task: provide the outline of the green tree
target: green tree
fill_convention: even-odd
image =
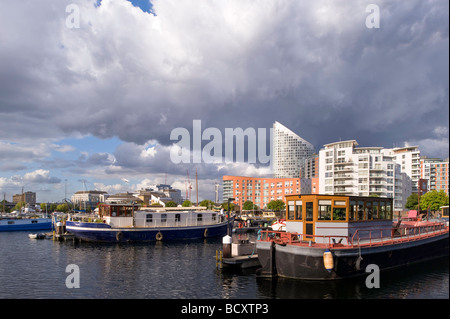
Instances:
[[[267,208],[272,210],[278,212],[284,211],[285,207],[285,204],[283,200],[272,200],[267,204]]]
[[[170,202],[167,202],[165,206],[168,207],[177,207],[177,203],[173,201],[168,201]]]
[[[214,207],[214,202],[210,200],[204,200],[200,202],[199,205],[199,206],[208,207],[206,208],[212,207],[210,208]]]
[[[15,205],[14,210],[21,211],[23,207],[24,209],[26,206],[26,202],[22,201],[19,202]]]
[[[243,206],[243,210],[253,210],[258,209],[258,206],[254,204],[253,203],[252,201],[248,200],[244,202]]]
[[[428,192],[421,196],[419,201],[420,207],[423,210],[427,210],[429,207],[430,211],[438,211],[441,206],[448,205],[449,203],[449,198],[447,194],[442,190],[438,192],[437,190],[433,190]]]
[[[67,203],[65,203],[57,205],[56,210],[60,212],[67,212],[69,209],[69,207]]]
[[[187,200],[186,200],[182,203],[182,207],[191,207],[192,205],[191,201]]]
[[[238,206],[231,202],[230,202],[229,206],[231,211],[235,211],[236,209],[234,208],[238,208]],[[221,205],[221,206],[226,212],[228,209],[228,202],[223,202]]]
[[[417,210],[418,204],[418,194],[416,193],[412,193],[407,199],[405,206],[405,208],[412,210]]]

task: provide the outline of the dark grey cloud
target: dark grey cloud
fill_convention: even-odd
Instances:
[[[448,146],[441,151],[448,139],[449,98],[448,0],[370,1],[323,0],[317,1],[191,1],[158,1],[153,6],[155,17],[126,4],[125,0],[105,0],[96,8],[93,1],[65,1],[43,0],[38,3],[12,1],[2,4],[0,17],[2,45],[0,51],[0,118],[0,139],[6,141],[43,141],[75,134],[92,135],[102,138],[117,136],[125,142],[113,154],[97,153],[75,161],[61,161],[75,172],[87,171],[96,165],[106,165],[107,174],[143,169],[147,172],[171,172],[184,175],[185,166],[172,164],[167,158],[170,133],[176,127],[191,128],[193,119],[201,119],[203,127],[232,128],[270,128],[275,119],[318,147],[340,139],[355,139],[364,146],[402,146],[404,142],[417,143],[431,156],[448,156]],[[366,6],[375,2],[381,9],[380,29],[369,29],[365,26]],[[71,29],[66,26],[66,6],[73,3],[80,7],[80,29]],[[229,168],[205,164],[198,167],[203,176],[220,176],[233,171]],[[159,144],[155,157],[145,153],[151,139]]]

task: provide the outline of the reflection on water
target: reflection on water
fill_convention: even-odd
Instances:
[[[84,242],[77,244],[70,242],[54,242],[50,240],[30,240],[26,231],[25,232],[0,233],[0,298],[75,298],[196,299],[259,299],[263,298],[286,299],[367,298],[449,298],[448,289],[448,262],[447,258],[428,263],[418,264],[405,269],[381,273],[379,289],[368,289],[365,285],[365,278],[334,282],[313,282],[283,279],[268,280],[255,278],[255,268],[239,271],[220,270],[216,268],[215,252],[222,248],[221,238],[195,241],[158,242],[147,244],[97,244]],[[66,287],[65,282],[68,275],[65,268],[70,264],[77,264],[80,270],[80,289],[70,289]]]
[[[260,293],[270,298],[293,299],[350,299],[369,298],[396,299],[412,299],[416,298],[425,299],[449,299],[449,288],[449,264],[447,257],[433,260],[434,261],[415,264],[405,268],[382,271],[380,275],[380,288],[367,288],[365,283],[366,277],[362,277],[339,281],[309,281],[279,278],[271,280],[265,279],[257,279]]]

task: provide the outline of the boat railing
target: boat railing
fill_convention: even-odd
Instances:
[[[280,244],[302,244],[311,246],[315,243],[319,242],[319,240],[321,244],[326,244],[329,246],[342,246],[350,244],[349,236],[341,235],[313,235],[280,231],[274,231],[266,230],[261,232],[260,241],[273,241]]]
[[[293,244],[314,246],[318,244],[329,247],[354,248],[362,245],[367,246],[373,246],[391,244],[395,241],[401,242],[408,241],[413,241],[434,236],[440,233],[448,232],[448,227],[445,223],[439,222],[428,222],[422,225],[406,225],[396,228],[358,229],[351,236],[341,235],[317,235],[303,234],[295,232],[273,231],[267,230],[261,232],[259,241],[273,241],[279,244]]]
[[[435,236],[438,233],[448,232],[448,228],[443,222],[427,222],[422,224],[417,223],[410,225],[404,225],[400,227],[372,229],[360,229],[356,230],[351,239],[351,243],[352,247],[364,244],[369,246],[380,245],[391,243],[394,241],[414,241],[420,238]],[[390,232],[389,236],[385,235],[386,231]]]

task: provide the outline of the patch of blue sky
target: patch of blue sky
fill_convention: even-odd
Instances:
[[[126,0],[133,4],[133,6],[138,7],[144,12],[149,13],[155,15],[155,12],[153,11],[153,7],[150,1],[151,0]],[[95,6],[97,7],[101,5],[101,1],[103,0],[96,0]]]
[[[107,139],[101,139],[94,136],[89,135],[81,138],[66,138],[61,140],[56,144],[63,145],[69,145],[73,147],[75,152],[88,152],[89,154],[98,153],[112,153],[119,145],[123,143],[119,138],[115,137]]]

